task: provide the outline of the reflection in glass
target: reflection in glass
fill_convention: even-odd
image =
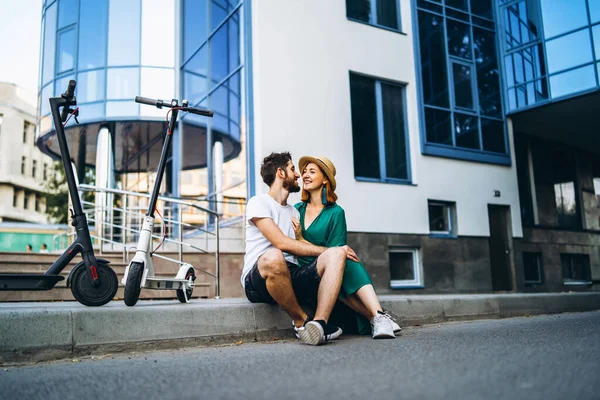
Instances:
[[[50,109],[49,100],[50,97],[53,97],[54,93],[54,88],[52,84],[49,84],[42,88],[40,97],[40,109],[41,107],[40,116],[44,116],[50,113]]]
[[[450,55],[456,56],[470,60],[472,56],[471,49],[471,37],[469,25],[453,20],[447,19],[446,21],[448,40],[448,51]]]
[[[174,72],[172,69],[160,68],[153,68],[143,67],[141,70],[141,76],[140,95],[145,97],[163,99],[170,99],[175,98],[174,76]],[[143,107],[140,109],[141,115],[150,116],[164,117],[165,111],[154,107]]]
[[[597,25],[592,28],[593,39],[594,43],[594,47],[596,60],[600,60],[600,25]]]
[[[502,111],[502,103],[500,93],[500,72],[499,74],[496,52],[495,36],[493,32],[474,27],[473,30],[474,39],[475,59],[477,75],[477,87],[479,99],[480,112],[485,115],[501,117]]]
[[[383,119],[385,151],[386,174],[388,178],[408,179],[407,157],[406,146],[405,123],[404,114],[405,110],[403,94],[403,88],[399,86],[381,83],[381,98]]]
[[[399,29],[398,12],[397,8],[398,2],[395,0],[376,0],[377,16],[377,24],[383,26],[393,29]]]
[[[104,116],[105,103],[96,103],[94,104],[87,104],[80,107],[80,113],[78,118],[80,122],[86,122],[94,120],[101,120]]]
[[[548,65],[549,73],[552,73],[567,69],[572,67],[590,62],[593,60],[589,31],[587,28],[574,33],[546,42],[546,49],[548,61]]]
[[[175,2],[171,1],[157,0],[143,0],[142,4],[141,29],[141,64],[145,66],[164,67],[173,67],[175,55]],[[160,27],[160,34],[156,34],[157,27]]]
[[[64,31],[59,34],[58,45],[58,67],[57,74],[70,70],[74,68],[75,39],[75,29],[69,29],[68,31]]]
[[[238,11],[229,19],[228,24],[229,30],[228,34],[229,66],[229,73],[239,66],[241,62],[240,47],[240,12]]]
[[[104,69],[98,70],[81,73],[78,74],[77,83],[77,99],[79,103],[92,102],[102,100],[104,99],[105,75]]]
[[[105,66],[106,53],[107,23],[108,5],[107,0],[80,0],[79,34],[78,63],[78,71]]]
[[[466,11],[468,11],[468,0],[445,0],[445,4],[450,7],[452,7]]]
[[[493,7],[492,0],[470,0],[471,13],[488,19],[493,20]]]
[[[211,23],[210,30],[212,31],[218,27],[221,22],[225,19],[229,12],[227,8],[226,4],[223,4],[224,2],[217,0],[212,0],[210,4],[211,6],[210,14],[211,18]]]
[[[585,90],[596,86],[596,79],[593,65],[585,67],[559,74],[550,77],[550,81],[552,97],[555,98]]]
[[[353,19],[369,23],[371,18],[371,4],[370,0],[346,0],[346,9],[347,17]]]
[[[378,139],[378,132],[376,102],[375,87],[375,82],[372,78],[351,74],[350,79],[351,103],[352,124],[354,167],[355,176],[380,179]]]
[[[182,39],[183,43],[183,61],[187,60],[207,38],[206,20],[207,10],[207,0],[183,0],[183,35]]]
[[[140,0],[130,0],[126,1],[118,0],[110,0],[109,11],[108,52],[108,66],[133,65],[140,65]]]
[[[591,23],[600,22],[600,0],[588,0],[589,9],[591,21]]]
[[[502,153],[506,153],[505,142],[504,124],[502,121],[498,121],[485,118],[482,118],[481,121],[482,137],[483,145],[483,150],[488,151]]]
[[[106,117],[134,117],[139,115],[139,104],[131,101],[108,101],[106,104]]]
[[[59,96],[65,92],[67,90],[68,86],[70,80],[74,79],[74,75],[69,75],[59,79],[55,80],[54,85],[54,96]]]
[[[229,72],[228,69],[228,51],[227,46],[228,40],[227,33],[229,21],[219,28],[219,30],[210,38],[210,48],[211,76],[213,83],[211,83],[211,87],[219,82],[227,76]]]
[[[541,1],[545,35],[546,39],[582,27],[588,23],[587,16],[586,0],[539,0]]]
[[[55,72],[54,68],[55,56],[56,34],[57,12],[57,3],[55,3],[47,9],[46,13],[44,29],[44,52],[43,59],[42,82],[44,84],[48,82],[54,78]]]
[[[433,143],[449,145],[453,145],[451,125],[451,116],[450,112],[426,107],[425,108],[426,138],[428,143]]]
[[[139,94],[139,68],[109,68],[107,74],[107,99],[132,99]]]
[[[575,196],[575,187],[574,182],[566,182],[564,183],[558,183],[554,185],[555,200],[559,226],[575,226],[578,224],[577,207]]]
[[[474,149],[480,149],[479,139],[478,118],[473,116],[459,113],[454,113],[454,131],[456,139],[456,146]]]
[[[452,67],[454,84],[454,88],[455,106],[464,108],[473,109],[473,97],[472,90],[473,86],[472,81],[472,69],[470,66],[457,63],[453,63]]]
[[[525,44],[539,37],[539,31],[538,27],[540,24],[539,15],[540,13],[538,0],[525,0],[518,3],[510,5],[503,9],[504,15],[506,38],[506,42],[509,48]]]
[[[443,28],[443,18],[420,10],[418,14],[419,20],[421,69],[424,100],[425,104],[443,107],[449,107],[448,85],[445,50],[445,42]]]
[[[76,22],[78,10],[77,11],[78,4],[78,0],[60,0],[59,3],[58,26],[58,29],[60,29]]]

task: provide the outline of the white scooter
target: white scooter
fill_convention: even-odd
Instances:
[[[126,268],[122,282],[125,286],[124,295],[124,301],[127,306],[134,306],[139,299],[142,288],[165,290],[176,290],[178,300],[183,303],[189,303],[193,291],[196,275],[194,267],[189,264],[182,264],[174,278],[166,278],[156,277],[152,257],[152,234],[154,226],[155,215],[154,215],[173,133],[175,129],[175,125],[179,111],[188,112],[209,117],[213,117],[213,112],[208,110],[189,106],[185,99],[180,105],[177,99],[170,101],[157,100],[136,96],[135,101],[139,103],[155,106],[159,109],[166,106],[171,114],[168,124],[167,135],[164,142],[160,159],[156,178],[147,211],[139,237],[135,256]]]

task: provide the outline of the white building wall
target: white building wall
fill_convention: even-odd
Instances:
[[[303,155],[326,155],[336,164],[339,204],[345,208],[349,230],[363,232],[429,234],[427,199],[456,201],[459,236],[489,236],[487,204],[511,205],[513,236],[522,237],[515,164],[510,167],[462,161],[421,155],[415,60],[410,0],[401,0],[402,29],[406,35],[347,20],[344,0],[312,1],[260,0],[252,4],[252,42],[254,98],[255,193],[266,193],[267,187],[262,182],[259,171],[263,157],[274,151],[291,151],[295,162]],[[406,84],[407,115],[413,185],[358,182],[354,179],[349,70]],[[511,157],[514,161],[514,152],[511,133]],[[500,190],[501,198],[494,197],[494,190]],[[300,196],[293,195],[290,201],[297,202]]]

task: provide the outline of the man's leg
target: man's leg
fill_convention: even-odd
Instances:
[[[341,286],[346,260],[346,251],[339,247],[334,247],[327,250],[318,257],[317,262],[317,272],[321,278],[318,290],[317,303],[317,308],[315,313],[314,320],[322,320],[327,322],[337,299]]]
[[[258,269],[260,274],[265,281],[267,290],[272,297],[292,319],[296,327],[302,327],[308,316],[299,305],[293,290],[291,280],[290,273],[285,259],[282,252],[277,249],[270,249],[258,259]]]

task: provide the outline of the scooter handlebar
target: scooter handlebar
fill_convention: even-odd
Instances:
[[[152,106],[159,108],[166,107],[171,107],[171,101],[167,101],[158,99],[153,99],[140,96],[135,96],[135,102]],[[206,109],[196,107],[180,106],[182,111],[204,116],[211,117],[214,115],[214,112]]]

